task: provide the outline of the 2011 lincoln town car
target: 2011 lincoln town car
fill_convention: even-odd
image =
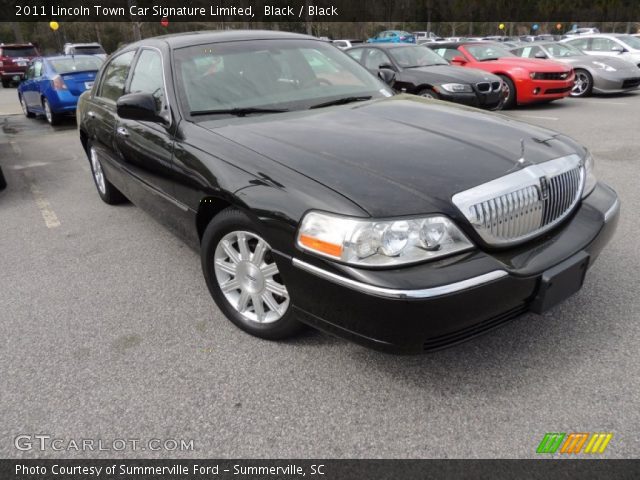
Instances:
[[[301,35],[278,32],[230,31],[183,34],[144,40],[117,51],[100,70],[92,89],[81,96],[77,114],[80,138],[89,160],[99,196],[110,205],[129,198],[200,249],[204,276],[216,304],[235,325],[258,337],[277,339],[294,334],[303,323],[375,348],[398,352],[416,352],[436,349],[474,336],[527,311],[543,312],[580,289],[587,269],[613,235],[620,207],[615,191],[594,178],[593,159],[585,148],[561,134],[474,109],[409,95],[395,95],[383,82],[329,43]]]

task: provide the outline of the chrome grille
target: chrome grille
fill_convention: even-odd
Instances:
[[[528,167],[495,180],[454,195],[452,200],[486,242],[493,245],[510,245],[518,243],[541,233],[553,227],[569,214],[580,199],[584,183],[584,169],[580,158],[575,154]]]

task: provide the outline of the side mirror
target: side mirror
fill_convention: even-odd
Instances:
[[[623,46],[617,45],[613,47],[612,46],[611,51],[622,53],[626,50],[622,47]]]
[[[388,70],[395,71],[395,69],[392,65],[388,63],[383,63],[385,64],[380,64],[378,68],[381,70]]]
[[[156,106],[156,101],[152,94],[139,92],[121,96],[117,101],[116,105],[116,109],[118,116],[124,119],[165,123],[165,120],[158,114]]]
[[[455,56],[451,59],[451,63],[457,65],[463,65],[467,63],[467,61],[461,56]]]
[[[542,52],[537,52],[534,56],[535,58],[540,59],[546,59],[548,58],[546,54]]]
[[[391,86],[395,81],[396,73],[392,70],[385,68],[378,70],[378,75],[381,80],[387,84]]]

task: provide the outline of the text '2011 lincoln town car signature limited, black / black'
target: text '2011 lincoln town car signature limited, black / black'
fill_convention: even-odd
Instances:
[[[200,250],[205,281],[220,310],[237,326],[254,335],[273,340],[294,334],[304,323],[380,350],[409,353],[433,350],[471,338],[527,311],[544,312],[580,289],[587,270],[614,233],[620,206],[616,193],[594,177],[592,156],[585,148],[562,134],[514,121],[499,115],[406,94],[395,95],[384,83],[332,44],[303,35],[278,32],[230,31],[183,34],[143,40],[120,49],[102,67],[91,90],[79,99],[77,116],[80,138],[86,151],[99,195],[109,205],[129,199]]]

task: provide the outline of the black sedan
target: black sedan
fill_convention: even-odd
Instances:
[[[374,74],[380,74],[396,91],[432,98],[445,100],[477,107],[495,110],[503,107],[505,95],[501,78],[490,73],[475,69],[464,69],[457,66],[452,66],[443,58],[424,45],[390,44],[368,44],[346,50],[346,53],[363,65]]]
[[[98,194],[109,205],[129,198],[200,250],[205,281],[217,305],[235,325],[257,336],[276,340],[293,334],[304,323],[376,348],[399,352],[428,351],[470,338],[526,311],[544,312],[579,289],[590,266],[613,234],[619,216],[616,192],[594,178],[592,157],[583,147],[564,135],[486,113],[402,94],[394,95],[390,88],[331,44],[306,36],[281,32],[231,31],[184,34],[143,40],[118,50],[103,66],[92,89],[80,97],[77,115],[80,139],[89,160]]]

